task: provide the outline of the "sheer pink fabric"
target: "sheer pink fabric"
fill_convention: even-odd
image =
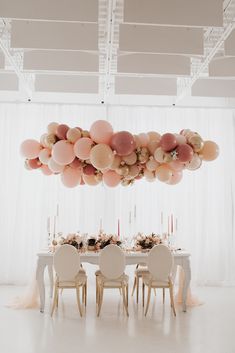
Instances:
[[[24,294],[13,299],[13,301],[7,305],[7,307],[15,309],[30,309],[39,308],[39,294],[37,282],[35,277],[27,287]]]

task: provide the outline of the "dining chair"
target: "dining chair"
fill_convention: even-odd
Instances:
[[[119,289],[123,299],[123,302],[127,317],[129,316],[128,309],[128,283],[129,279],[127,275],[124,273],[126,264],[125,261],[125,256],[122,250],[116,245],[112,244],[105,247],[101,252],[99,256],[99,269],[96,273],[96,284],[97,306],[97,316],[101,315],[100,314],[101,308],[103,301],[103,294],[105,288],[115,288]]]
[[[172,275],[173,263],[173,256],[170,250],[167,246],[161,244],[153,247],[150,251],[147,258],[147,262],[148,272],[143,274],[143,286],[142,288],[143,292],[142,294],[144,302],[144,297],[145,285],[148,289],[147,304],[146,303],[145,315],[146,317],[149,307],[151,294],[151,290],[157,288],[169,288],[170,299],[171,307],[175,317],[176,314],[174,302],[173,287]]]
[[[80,287],[82,290],[82,301],[86,307],[87,299],[87,278],[85,270],[81,267],[80,256],[76,248],[72,245],[64,244],[56,251],[54,255],[53,260],[54,269],[56,273],[56,277],[54,287],[54,294],[51,315],[52,317],[56,306],[58,308],[59,293],[59,289],[75,288],[76,289],[78,309],[82,317],[82,310],[80,298]]]

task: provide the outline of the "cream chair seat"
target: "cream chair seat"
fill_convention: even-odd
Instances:
[[[169,248],[164,245],[158,245],[151,249],[149,253],[147,260],[148,273],[143,275],[143,299],[144,295],[145,285],[148,289],[148,295],[145,313],[146,316],[148,311],[150,301],[151,293],[151,289],[162,288],[169,288],[171,306],[174,314],[176,317],[175,304],[174,306],[173,284],[171,276],[173,265],[173,257],[171,252]]]
[[[82,310],[80,298],[80,288],[82,288],[82,296],[83,302],[86,307],[87,295],[87,278],[85,270],[81,267],[80,256],[76,248],[68,244],[64,244],[54,253],[53,263],[56,274],[54,289],[54,295],[51,313],[51,317],[52,316],[56,306],[58,308],[59,289],[75,288],[77,295],[77,301],[79,312],[82,317]]]
[[[111,244],[105,247],[101,252],[99,258],[99,269],[96,273],[96,286],[97,308],[97,317],[100,313],[103,300],[103,293],[105,288],[118,288],[122,294],[124,307],[126,312],[127,316],[129,316],[128,309],[128,285],[129,277],[124,273],[125,267],[125,256],[122,250],[116,245]]]

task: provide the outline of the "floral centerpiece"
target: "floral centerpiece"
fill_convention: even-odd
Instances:
[[[55,246],[67,244],[74,246],[76,249],[80,250],[84,249],[85,245],[85,243],[83,239],[80,234],[75,233],[73,234],[68,234],[65,238],[61,236],[56,239],[55,238],[52,242],[52,245]]]
[[[103,234],[101,234],[97,239],[96,244],[96,248],[97,250],[102,249],[106,246],[112,244],[114,244],[120,246],[122,243],[118,236],[110,234],[109,235]]]
[[[153,248],[154,246],[162,243],[162,240],[160,236],[156,234],[152,233],[151,235],[144,235],[139,233],[136,238],[135,244],[135,248],[141,250],[143,249],[146,250]]]

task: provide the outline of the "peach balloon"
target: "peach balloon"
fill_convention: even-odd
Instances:
[[[184,164],[177,160],[174,160],[169,163],[170,168],[174,171],[182,171],[184,168],[185,167]]]
[[[118,175],[115,171],[111,171],[111,170],[103,174],[103,180],[106,185],[110,187],[115,187],[120,183],[121,177],[122,176]]]
[[[129,165],[133,165],[135,164],[137,160],[137,156],[135,152],[132,152],[131,154],[127,156],[123,156],[123,162],[124,160],[126,164]]]
[[[72,143],[74,143],[79,139],[81,138],[81,131],[77,128],[72,128],[68,130],[66,136],[69,142],[70,141]]]
[[[81,180],[81,170],[77,168],[66,167],[61,175],[61,179],[63,184],[67,187],[71,188],[75,187],[80,184]]]
[[[56,135],[59,139],[64,140],[66,140],[66,136],[68,129],[69,131],[69,126],[65,124],[60,124],[59,126],[58,124],[56,131]]]
[[[47,130],[49,134],[56,134],[57,129],[59,125],[59,124],[55,122],[51,122],[47,127]]]
[[[155,174],[151,171],[150,171],[147,169],[144,170],[144,175],[146,179],[146,180],[151,182],[155,180],[156,178]]]
[[[139,135],[138,133],[139,142],[140,140],[141,147],[147,147],[148,143],[150,142],[150,138],[148,134],[144,133],[140,133]]]
[[[98,144],[91,149],[90,155],[90,159],[91,163],[95,168],[100,169],[104,169],[110,167],[113,161],[114,157],[112,149],[109,146],[105,144]]]
[[[101,181],[96,178],[95,175],[84,175],[83,173],[83,179],[85,183],[86,184],[92,186],[98,185]]]
[[[40,162],[46,165],[47,165],[51,156],[51,151],[49,149],[45,148],[41,150],[38,157],[39,157]]]
[[[156,169],[159,165],[159,163],[154,159],[152,158],[154,157],[150,157],[151,159],[150,158],[146,164],[147,171],[148,170],[151,172],[156,170]]]
[[[185,164],[186,169],[193,171],[199,168],[200,168],[201,164],[202,164],[202,160],[201,159],[197,153],[194,153],[193,157],[190,161]]]
[[[156,176],[158,179],[159,180],[163,182],[168,182],[172,176],[173,175],[173,171],[166,165],[163,165],[159,166],[156,170]]]
[[[149,137],[150,142],[151,141],[154,141],[160,143],[161,137],[162,136],[158,133],[154,131],[151,131],[147,133]]]
[[[204,145],[201,151],[200,152],[200,156],[203,160],[208,161],[212,161],[216,159],[218,157],[219,153],[219,147],[215,142],[211,141],[204,141]]]
[[[173,171],[173,173],[170,179],[167,183],[167,184],[172,185],[178,184],[181,180],[183,176],[183,175],[182,171]]]
[[[28,164],[31,169],[37,169],[41,167],[42,163],[40,162],[38,158],[34,158],[36,159],[30,159],[28,160]]]
[[[120,156],[116,155],[114,155],[114,158],[112,163],[110,167],[111,170],[114,170],[118,168],[119,167],[122,160],[122,158]]]
[[[41,168],[41,170],[43,174],[48,176],[53,174],[53,172],[49,169],[47,165],[42,165]]]
[[[20,147],[21,154],[26,158],[31,159],[37,158],[39,154],[41,149],[41,145],[40,144],[38,141],[32,139],[28,139],[28,140],[23,141]]]
[[[75,159],[72,161],[73,162],[68,165],[73,168],[78,168],[82,166],[82,164],[81,160],[79,160],[76,156]]]
[[[49,169],[54,173],[59,173],[63,172],[64,168],[64,166],[63,165],[59,165],[59,164],[55,162],[53,158],[50,158],[48,164]]]
[[[60,140],[62,141],[59,141],[53,146],[52,151],[52,156],[56,163],[63,165],[67,165],[71,163],[74,160],[75,156],[73,145],[68,142],[64,140]]]
[[[90,153],[93,143],[93,142],[90,138],[86,137],[83,137],[77,141],[76,142],[74,146],[74,150],[75,154],[79,159],[84,160],[89,159]]]
[[[137,165],[133,165],[129,167],[129,173],[128,175],[133,178],[135,178],[137,175],[138,177],[138,175],[140,171],[139,167]]]
[[[141,147],[141,143],[140,139],[138,135],[133,135],[136,148],[140,148]]]
[[[108,121],[104,120],[98,120],[93,123],[90,129],[90,135],[93,141],[97,142],[95,143],[100,143],[109,144],[110,141],[113,134],[113,129],[111,125]]]

